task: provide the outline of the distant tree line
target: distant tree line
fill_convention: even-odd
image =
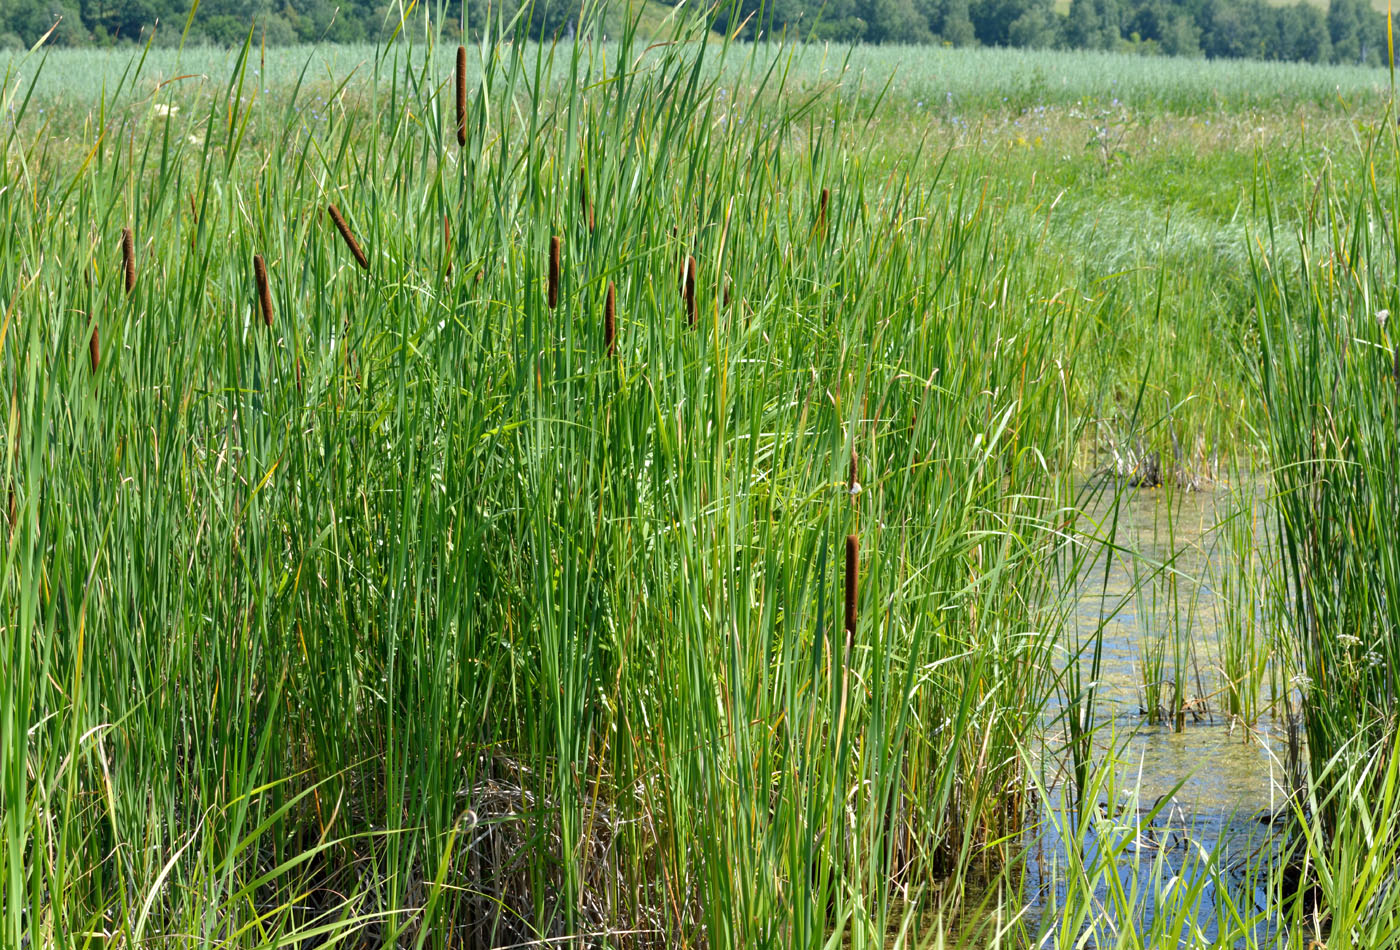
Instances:
[[[1110,50],[1219,58],[1251,58],[1325,63],[1382,64],[1387,56],[1385,17],[1363,0],[1332,0],[1326,10],[1305,0],[1278,7],[1263,0],[1070,0],[1067,14],[1055,10],[1052,0],[739,0],[716,11],[714,29],[735,32],[743,39],[784,34],[818,41],[999,46]],[[272,44],[373,41],[387,37],[397,23],[398,4],[390,0],[201,0],[187,42],[240,45],[252,27],[256,42]],[[61,18],[50,42],[67,46],[105,46],[145,40],[158,22],[157,43],[177,42],[187,22],[191,0],[5,0],[0,6],[0,48],[31,45]],[[444,12],[450,39],[464,21],[469,35],[499,15],[513,16],[522,0],[451,0]],[[540,0],[527,8],[529,26],[538,36],[562,35],[576,28],[577,0]]]
[[[783,32],[824,40],[1105,50],[1174,55],[1382,65],[1387,57],[1386,18],[1363,0],[1332,0],[1327,10],[1306,0],[1278,6],[1262,0],[1070,0],[1067,14],[1056,11],[1051,0],[781,0],[740,0],[738,7],[720,11],[717,29],[738,28],[741,36]]]

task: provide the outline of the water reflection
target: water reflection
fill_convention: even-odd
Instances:
[[[1094,764],[1116,760],[1116,770],[1095,793],[1094,805],[1077,812],[1061,761],[1051,755],[1044,768],[1050,802],[1032,839],[1025,892],[1054,940],[1075,939],[1051,926],[1049,918],[1094,876],[1075,870],[1113,866],[1119,889],[1098,883],[1094,902],[1100,917],[1072,924],[1105,935],[1124,927],[1145,929],[1160,912],[1190,921],[1196,937],[1216,938],[1215,894],[1230,887],[1236,906],[1255,907],[1247,868],[1276,843],[1270,827],[1259,819],[1283,807],[1285,737],[1282,718],[1275,719],[1260,605],[1239,582],[1263,539],[1259,487],[1248,482],[1201,493],[1131,490],[1098,492],[1084,508],[1090,524],[1116,544],[1085,573],[1073,614],[1073,634],[1083,646],[1103,630],[1092,723]],[[1242,707],[1252,721],[1230,714],[1229,669],[1237,678],[1240,667],[1254,670],[1255,705]],[[1063,733],[1063,695],[1047,709],[1047,730]],[[1084,683],[1091,682],[1092,649],[1078,655]]]

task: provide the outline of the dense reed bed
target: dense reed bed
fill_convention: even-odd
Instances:
[[[252,49],[177,132],[137,143],[117,131],[144,88],[139,60],[92,114],[81,168],[35,157],[17,84],[4,90],[21,120],[3,139],[0,215],[14,240],[1,263],[6,478],[15,499],[3,560],[3,943],[69,944],[99,933],[128,947],[183,939],[234,946],[352,933],[374,945],[490,946],[561,940],[612,946],[882,946],[928,929],[914,913],[934,899],[951,908],[974,859],[1015,841],[1031,805],[1022,751],[1051,689],[1050,644],[1078,423],[1070,405],[1080,322],[1055,259],[1037,255],[1039,235],[1007,229],[959,181],[869,177],[836,146],[857,114],[785,96],[783,73],[740,52],[684,43],[645,50],[627,34],[611,49],[484,42],[459,106],[455,50],[381,51],[363,99],[338,98],[326,128],[268,127],[265,112],[293,113],[298,89],[249,97]],[[748,124],[715,125],[719,56],[763,90]]]
[[[9,242],[0,262],[1,481],[8,487],[0,573],[0,946],[454,946],[765,947],[1020,946],[1382,947],[1395,943],[1398,762],[1394,721],[1396,467],[1393,188],[1261,194],[1249,206],[1180,157],[1119,177],[1140,144],[1190,131],[1205,156],[1225,153],[1192,109],[1238,131],[1281,97],[1334,135],[1258,170],[1271,183],[1317,154],[1350,169],[1334,141],[1356,123],[1326,104],[1339,88],[1363,105],[1383,98],[1375,71],[1154,63],[1119,83],[1121,58],[1043,54],[1029,74],[1006,51],[929,51],[916,69],[888,51],[872,84],[869,53],[707,43],[681,10],[661,44],[624,31],[539,47],[502,28],[471,49],[440,43],[426,17],[382,50],[148,53],[74,98],[54,86],[62,56],[0,66],[0,218]],[[1128,608],[1140,615],[1143,715],[1181,733],[1212,707],[1252,730],[1287,698],[1307,725],[1279,832],[1246,856],[1192,844],[1169,801],[1140,802],[1099,699],[1106,623]],[[1178,567],[1177,493],[1245,479],[1252,460],[1273,480],[1220,518],[1219,639],[1212,656],[1193,635],[1205,595]],[[1118,526],[1118,501],[1148,490],[1162,492],[1166,554],[1149,558]],[[1131,561],[1130,590],[1077,631],[1073,604],[1113,558]],[[1025,843],[1039,832],[1067,844],[1041,895],[1025,890]],[[1077,190],[1042,185],[1041,137],[1076,154]],[[933,89],[946,151],[902,133]],[[1120,96],[1177,124],[1095,111],[1087,149],[1081,111]],[[1138,199],[1158,173],[1186,178],[1179,210]],[[1383,135],[1355,167],[1394,168],[1395,143]]]
[[[1397,401],[1400,397],[1400,353],[1389,314],[1400,309],[1396,286],[1398,247],[1390,208],[1400,187],[1400,175],[1348,183],[1319,178],[1315,217],[1291,239],[1303,249],[1303,266],[1297,281],[1282,280],[1273,272],[1270,255],[1261,253],[1255,268],[1261,349],[1257,381],[1268,412],[1283,588],[1276,600],[1292,644],[1290,669],[1306,734],[1306,774],[1323,785],[1321,805],[1331,822],[1342,820],[1335,810],[1357,804],[1346,789],[1333,788],[1334,779],[1360,783],[1362,794],[1384,794],[1385,768],[1397,731],[1396,697],[1400,674],[1400,533],[1400,443],[1397,439]],[[1382,164],[1399,152],[1392,128],[1375,136],[1368,146]],[[1350,773],[1359,761],[1373,764],[1364,780]]]

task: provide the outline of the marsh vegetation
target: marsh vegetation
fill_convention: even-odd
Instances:
[[[420,12],[382,47],[22,56],[0,61],[0,380],[4,389],[0,587],[0,944],[7,946],[1021,946],[1384,947],[1397,939],[1397,530],[1396,131],[1385,72],[985,50],[871,51],[705,41],[681,10],[664,42],[622,35],[539,46],[502,29],[459,53]],[[1204,808],[1190,793],[1205,769],[1221,788]]]

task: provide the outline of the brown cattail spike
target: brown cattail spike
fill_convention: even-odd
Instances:
[[[820,197],[817,219],[815,229],[818,234],[823,232],[826,225],[829,201],[830,195],[829,188],[823,188]]]
[[[334,204],[330,204],[327,209],[329,214],[359,266],[365,270],[369,270],[369,261],[361,247],[350,230],[348,225],[339,210]]]
[[[122,253],[125,281],[125,291],[129,294],[134,289],[136,278],[136,264],[133,231],[129,228],[123,228],[121,233]]]
[[[845,590],[845,628],[848,647],[854,640],[857,624],[858,564],[858,538],[854,535],[848,535],[846,541]]]
[[[696,295],[697,272],[698,268],[696,260],[693,255],[687,256],[683,292],[689,325],[692,327],[696,326],[698,319],[698,309]]]
[[[459,45],[457,49],[456,62],[456,109],[457,139],[460,147],[464,147],[466,143],[466,51],[464,46]]]
[[[854,497],[857,491],[858,479],[858,454],[854,447],[851,449],[849,463],[848,486],[848,492]]]
[[[259,303],[264,324],[270,328],[273,323],[273,311],[272,300],[264,258],[259,253],[253,256],[254,271]]]
[[[559,286],[561,271],[561,238],[556,235],[551,238],[550,248],[547,293],[547,304],[550,309],[556,308],[558,302]]]
[[[607,352],[610,356],[615,355],[616,347],[616,332],[615,313],[616,307],[614,282],[610,281],[607,286],[605,298],[604,317],[604,323],[605,341]]]
[[[90,368],[93,373],[97,371],[99,363],[100,353],[99,334],[97,325],[94,323],[89,343]]]
[[[584,166],[580,164],[579,173],[580,205],[582,215],[590,234],[594,231],[595,223],[594,213],[589,194],[586,170]]]

